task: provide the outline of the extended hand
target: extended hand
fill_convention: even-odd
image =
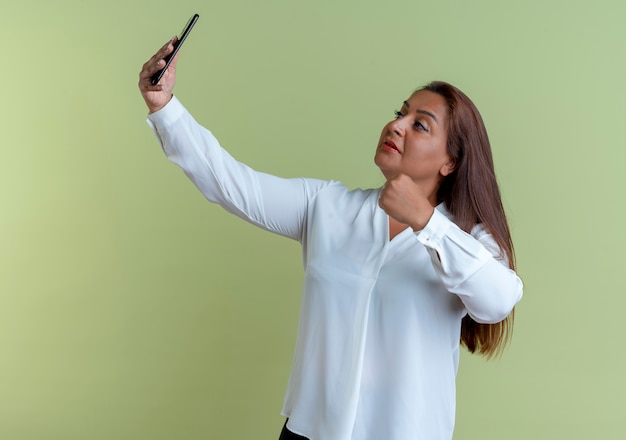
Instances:
[[[164,58],[174,50],[174,44],[178,38],[176,36],[169,41],[153,56],[144,64],[139,75],[139,88],[146,103],[151,113],[158,111],[166,105],[172,98],[176,77],[176,66],[178,53],[174,58],[158,84],[153,86],[151,83],[151,79],[154,74],[165,66]]]
[[[379,200],[379,206],[391,217],[400,223],[408,225],[415,231],[423,229],[430,219],[434,211],[434,207],[429,200],[423,189],[418,185],[408,176],[400,174],[387,181],[381,192]]]

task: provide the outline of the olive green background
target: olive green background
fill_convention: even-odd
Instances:
[[[167,161],[145,121],[147,111],[136,86],[140,66],[196,12],[202,17],[181,52],[176,93],[198,120],[210,127],[234,156],[260,170],[280,175],[340,179],[352,187],[376,187],[384,181],[371,160],[380,130],[413,89],[435,78],[450,81],[466,92],[480,108],[490,134],[505,206],[510,220],[526,294],[517,309],[515,336],[503,358],[489,362],[464,354],[459,368],[456,439],[619,439],[623,430],[626,355],[623,348],[625,216],[624,135],[626,61],[624,54],[626,4],[620,1],[440,1],[253,0],[207,1],[36,0],[3,3],[0,21],[3,60],[0,120],[0,438],[9,440],[200,439],[276,439],[282,423],[280,411],[295,339],[302,269],[298,243],[260,231],[205,201],[179,170]]]

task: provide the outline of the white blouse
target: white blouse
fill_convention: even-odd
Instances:
[[[258,172],[234,160],[219,144],[213,135],[195,121],[175,96],[165,108],[148,116],[148,120],[169,159],[179,165],[209,201],[218,203],[230,212],[262,228],[299,241],[302,245],[305,276],[295,354],[282,412],[289,420],[288,429],[312,440],[451,440],[454,424],[455,402],[455,378],[458,364],[461,320],[467,313],[479,323],[496,323],[505,318],[522,296],[522,281],[508,266],[493,239],[480,224],[469,235],[458,228],[443,205],[438,206],[426,227],[422,231],[405,230],[389,241],[389,217],[378,205],[379,189],[349,190],[339,182],[300,178],[284,179]]]

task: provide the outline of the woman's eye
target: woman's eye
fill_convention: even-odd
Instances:
[[[419,121],[415,121],[414,126],[414,127],[416,130],[420,130],[426,132],[428,132],[428,130],[426,126]]]
[[[414,129],[421,131],[427,132],[429,131],[427,127],[421,122],[418,120],[416,120],[413,125]],[[402,111],[396,110],[394,112],[394,119],[397,120],[405,116],[405,115]]]

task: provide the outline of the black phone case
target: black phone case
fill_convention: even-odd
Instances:
[[[184,29],[178,41],[174,45],[174,49],[171,54],[164,58],[166,63],[164,67],[154,74],[151,79],[151,84],[156,86],[169,66],[172,60],[177,53],[193,27],[198,19],[199,18],[199,14],[194,14],[190,19]]]

